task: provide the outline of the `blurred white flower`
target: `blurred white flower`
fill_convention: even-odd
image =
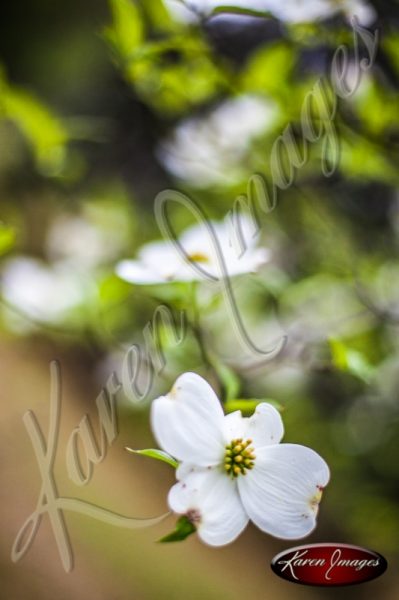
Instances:
[[[358,20],[360,24],[367,27],[371,25],[375,22],[377,18],[377,14],[373,6],[369,3],[363,0],[346,0],[348,1],[345,3],[344,12],[349,20],[350,19],[355,16]]]
[[[246,176],[242,163],[254,139],[269,130],[275,125],[279,110],[273,102],[255,96],[245,95],[224,102],[205,117],[188,118],[179,124],[172,135],[160,145],[158,153],[161,160],[170,173],[198,188],[204,188],[217,184],[231,184]]]
[[[369,25],[376,19],[376,13],[372,6],[363,0],[286,0],[282,3],[281,0],[265,0],[264,5],[279,19],[291,23],[301,23],[327,19],[338,13],[342,13],[349,19],[355,15],[360,23],[365,26]]]
[[[153,432],[162,448],[181,462],[177,470],[178,483],[171,488],[168,498],[169,507],[176,513],[186,515],[196,526],[200,538],[209,545],[220,546],[235,540],[251,519],[262,531],[283,539],[296,539],[306,536],[314,529],[322,493],[329,480],[329,467],[316,452],[306,447],[292,444],[279,444],[284,432],[282,420],[277,410],[267,403],[259,404],[253,417],[243,418],[240,411],[225,416],[216,394],[205,380],[193,373],[186,373],[179,377],[169,394],[155,400],[152,405],[151,414]]]
[[[111,235],[107,232],[92,224],[83,217],[77,216],[76,217],[64,215],[53,222],[50,228],[47,240],[47,248],[48,256],[53,260],[62,260],[69,261],[76,266],[87,268],[92,268],[104,262],[111,260],[120,252],[123,241],[120,236],[115,235]]]
[[[167,283],[173,281],[192,281],[206,279],[206,275],[197,271],[195,266],[207,274],[220,279],[224,276],[217,252],[211,236],[205,225],[197,225],[185,230],[178,241],[185,254],[186,260],[181,256],[179,251],[171,241],[159,241],[150,243],[142,247],[136,260],[122,260],[116,267],[117,274],[123,279],[131,283],[142,284],[150,284]],[[227,220],[220,222],[210,222],[212,229],[223,257],[223,261],[229,276],[233,276],[256,271],[259,267],[267,262],[269,258],[269,251],[265,248],[256,247],[256,240],[253,236],[253,227],[249,219],[242,216],[240,220],[240,227],[246,246],[245,252],[241,256],[234,244],[234,232]]]
[[[227,0],[224,2],[221,0],[187,0],[183,2],[180,0],[163,0],[170,13],[176,20],[187,22],[195,22],[198,18],[198,14],[205,15],[210,14],[215,7],[222,6],[232,6],[243,7],[255,10],[265,10],[265,0]]]
[[[28,257],[20,257],[10,260],[6,263],[1,276],[1,292],[7,302],[29,318],[46,322],[54,322],[62,320],[70,310],[83,302],[85,297],[86,286],[71,270],[60,263],[49,266],[35,259]]]
[[[208,16],[216,6],[237,6],[271,13],[280,20],[292,23],[301,23],[327,19],[338,13],[342,13],[349,19],[353,16],[357,17],[361,25],[368,26],[376,20],[376,13],[373,7],[364,0],[247,0],[235,0],[223,2],[222,0],[187,0],[185,8],[183,3],[178,0],[165,0],[166,5],[175,18],[185,21],[196,21],[196,12]]]

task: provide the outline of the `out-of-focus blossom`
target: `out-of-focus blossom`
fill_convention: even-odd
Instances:
[[[106,231],[94,225],[82,216],[63,216],[53,222],[49,231],[47,242],[47,252],[51,260],[58,261],[69,261],[75,265],[81,267],[90,269],[98,265],[111,260],[117,256],[121,250],[124,243],[124,238],[112,231]]]
[[[178,20],[185,22],[195,22],[198,18],[199,15],[209,15],[217,6],[225,6],[244,7],[248,9],[264,11],[265,9],[265,0],[230,0],[223,2],[220,0],[188,0],[183,2],[180,0],[164,0],[165,4],[172,16]]]
[[[185,260],[171,241],[161,241],[149,243],[141,248],[137,260],[123,260],[117,265],[116,272],[123,279],[129,282],[139,284],[152,284],[167,283],[173,281],[192,281],[206,279],[205,273],[221,280],[226,274],[233,276],[250,272],[254,272],[269,259],[269,251],[265,248],[257,247],[249,219],[242,217],[240,221],[240,229],[246,244],[246,248],[242,256],[234,244],[234,231],[227,221],[209,223],[213,231],[214,239],[205,225],[197,225],[186,230],[179,239],[179,244],[185,255]],[[218,256],[217,247],[219,247],[227,273],[223,272],[223,266]],[[198,271],[195,266],[203,271]]]
[[[188,0],[184,3],[177,0],[165,0],[166,5],[175,18],[185,21],[195,21],[199,15],[209,15],[216,6],[235,6],[260,11],[269,12],[278,19],[290,23],[302,23],[328,19],[337,14],[342,13],[349,19],[355,15],[363,26],[368,26],[376,19],[376,13],[373,7],[367,2],[363,0],[250,0],[235,0],[223,2],[222,0]]]
[[[254,140],[275,126],[278,113],[277,107],[271,102],[256,96],[247,95],[225,101],[205,117],[189,118],[179,124],[172,135],[161,144],[158,154],[166,168],[175,176],[199,188],[205,188],[216,184],[231,184],[245,176],[242,164]]]
[[[87,286],[71,269],[60,263],[49,266],[35,259],[28,257],[19,257],[10,260],[6,263],[1,275],[0,283],[2,295],[9,304],[29,318],[45,322],[55,322],[60,321],[74,308],[83,303],[86,296]]]
[[[282,2],[279,0],[265,0],[264,4],[266,10],[268,10],[279,19],[291,23],[302,23],[328,19],[338,13],[343,13],[349,20],[355,15],[361,24],[365,26],[369,25],[375,20],[376,16],[375,11],[370,4],[362,0],[286,0]]]

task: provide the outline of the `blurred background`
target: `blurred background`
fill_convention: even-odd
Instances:
[[[234,293],[251,339],[266,349],[285,334],[288,342],[275,359],[263,362],[242,350],[227,317],[220,290],[204,285],[199,290],[201,338],[214,363],[208,366],[192,331],[177,347],[165,322],[159,332],[167,363],[142,403],[118,393],[119,435],[87,487],[77,488],[68,477],[64,455],[68,436],[86,412],[97,427],[96,398],[112,372],[120,375],[124,353],[133,342],[145,346],[143,330],[161,301],[176,313],[192,309],[188,285],[177,283],[148,286],[129,284],[114,273],[119,260],[133,258],[143,244],[162,238],[154,219],[154,198],[162,189],[176,188],[194,199],[211,219],[222,220],[255,172],[270,184],[270,154],[275,140],[289,122],[299,141],[302,100],[321,77],[328,81],[331,60],[339,43],[354,48],[345,1],[317,15],[312,0],[270,15],[211,12],[216,2],[191,3],[191,11],[177,1],[71,0],[67,5],[41,0],[8,4],[0,26],[0,284],[1,507],[0,569],[4,597],[10,600],[62,599],[115,600],[270,598],[367,598],[373,593],[386,600],[397,598],[399,433],[399,172],[399,3],[385,0],[354,4],[364,26],[381,33],[376,61],[350,98],[339,101],[336,118],[340,155],[338,170],[329,178],[322,176],[322,144],[315,144],[292,186],[279,194],[276,209],[260,217],[261,245],[269,250],[271,259],[259,272],[234,279]],[[80,515],[65,513],[75,560],[73,573],[64,573],[48,518],[44,517],[30,552],[16,565],[9,558],[16,534],[37,503],[41,477],[21,416],[31,408],[47,433],[49,410],[49,361],[60,360],[63,382],[61,431],[54,471],[60,495],[78,497],[127,516],[152,517],[166,511],[166,494],[175,477],[170,467],[144,457],[128,455],[124,447],[155,447],[148,420],[150,401],[168,390],[178,374],[192,369],[207,378],[221,395],[232,385],[239,398],[270,398],[282,407],[287,442],[309,445],[329,463],[333,475],[321,505],[318,527],[306,542],[344,542],[372,548],[387,557],[390,568],[381,579],[358,587],[333,590],[295,586],[278,579],[268,567],[274,554],[297,544],[272,539],[251,526],[233,545],[222,549],[207,548],[193,536],[179,545],[155,543],[175,526],[173,518],[151,528],[135,531],[115,528]],[[172,218],[177,233],[194,224],[192,214],[177,206]],[[257,10],[263,2],[241,2]],[[144,380],[150,366],[142,362]]]

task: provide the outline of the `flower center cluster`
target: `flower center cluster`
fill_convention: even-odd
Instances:
[[[195,252],[189,255],[188,254],[188,259],[190,262],[205,263],[209,263],[209,257],[204,254],[200,252]]]
[[[246,475],[246,470],[251,470],[254,466],[255,457],[254,453],[254,449],[251,445],[253,441],[249,439],[245,441],[241,438],[232,441],[226,448],[224,463],[224,467],[227,474],[234,478],[240,475]]]

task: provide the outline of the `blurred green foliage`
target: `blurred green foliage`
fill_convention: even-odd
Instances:
[[[0,222],[0,256],[7,253],[11,250],[15,243],[15,232],[12,228],[7,226]]]
[[[6,80],[4,75],[0,70],[0,116],[14,122],[31,146],[40,169],[47,175],[58,173],[62,168],[65,157],[65,147],[68,140],[68,134],[60,119],[55,114],[33,95],[14,86],[10,86]]]

